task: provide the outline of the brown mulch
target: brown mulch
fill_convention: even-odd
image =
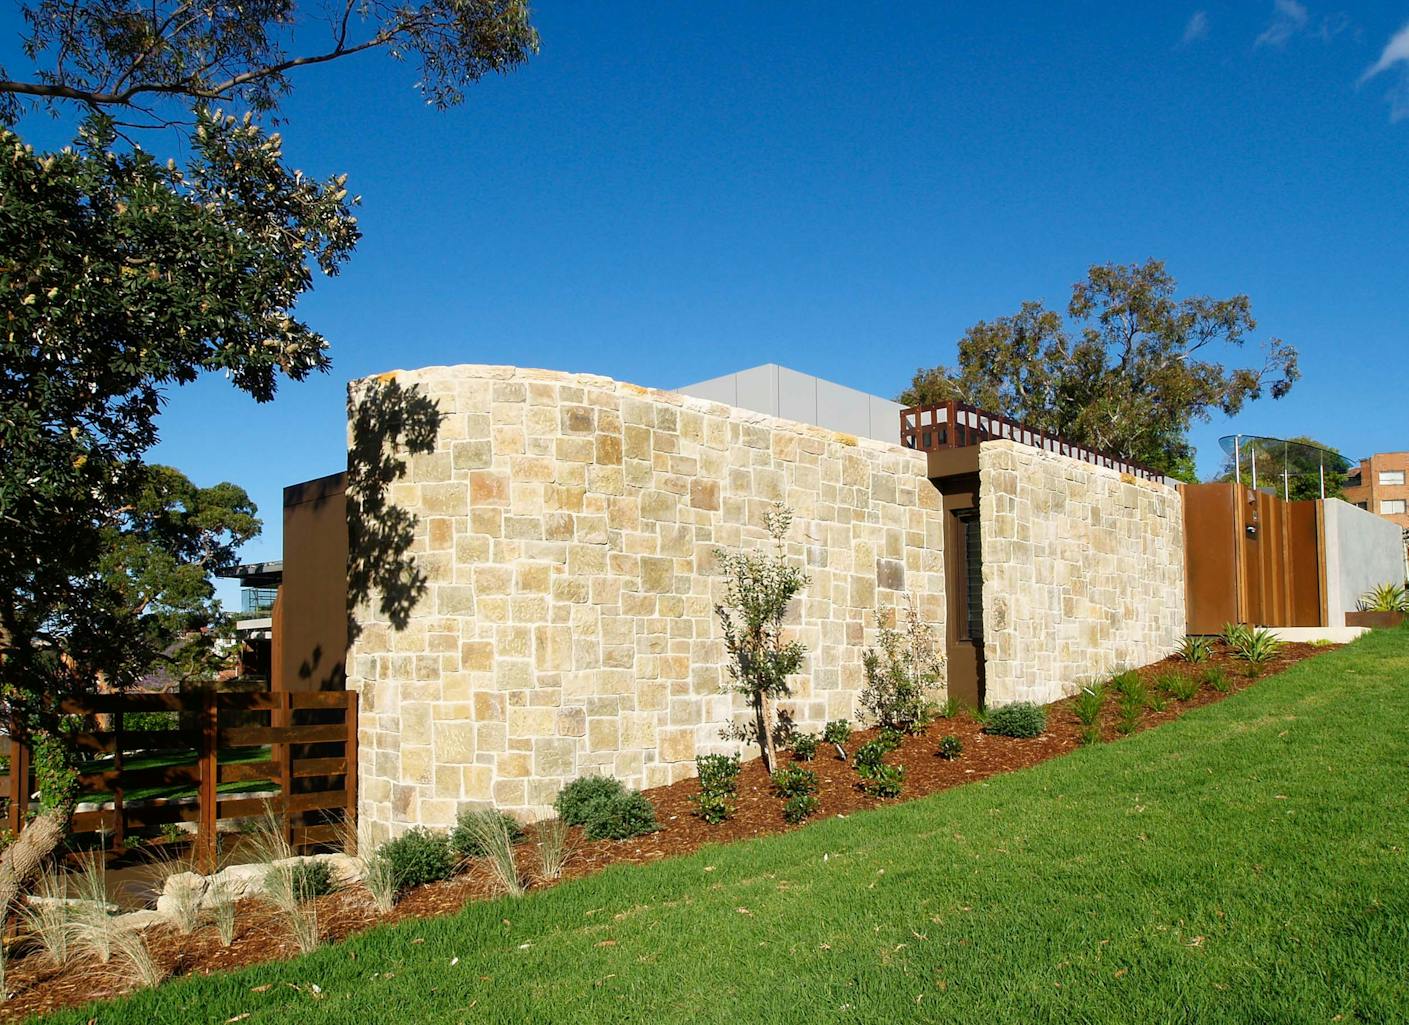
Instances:
[[[906,766],[903,796],[892,800],[871,797],[858,790],[854,767],[838,758],[831,745],[820,744],[816,758],[804,765],[818,776],[820,807],[815,818],[844,815],[929,794],[1042,762],[1080,747],[1082,728],[1068,699],[1048,706],[1048,730],[1039,738],[1020,740],[983,734],[980,724],[966,713],[935,722],[920,734],[908,737],[886,762]],[[699,791],[694,779],[646,791],[662,828],[656,833],[619,842],[590,842],[574,829],[564,879],[577,878],[617,863],[645,863],[692,852],[706,844],[737,841],[803,828],[783,822],[781,806],[759,759],[745,763],[740,774],[736,812],[727,822],[711,826],[694,815],[690,798]],[[207,974],[295,956],[298,949],[275,913],[257,901],[245,901],[239,906],[237,936],[230,947],[221,946],[214,927],[206,926],[187,936],[166,925],[150,927],[145,934],[155,958],[172,975]],[[0,1021],[10,1021],[129,992],[134,985],[131,973],[118,966],[79,961],[55,970],[40,953],[10,953],[4,979],[10,998],[0,1005]],[[419,887],[403,896],[391,914],[378,914],[363,891],[349,890],[319,898],[320,927],[324,942],[340,940],[377,924],[455,913],[468,901],[496,895],[496,887],[482,866],[474,865],[450,881]],[[1187,703],[1169,698],[1161,711],[1146,710],[1138,729],[1152,728],[1255,684],[1243,663],[1217,643],[1212,659],[1194,667],[1173,657],[1137,670],[1155,695],[1158,678],[1170,673],[1201,675],[1210,668],[1223,669],[1233,686],[1226,695],[1204,685]],[[1258,679],[1333,648],[1324,645],[1286,644]],[[1101,720],[1102,738],[1118,740],[1116,699],[1108,698]],[[937,741],[947,734],[960,739],[962,755],[953,761],[936,756]],[[531,879],[534,874],[534,850],[527,844],[518,851],[521,870]],[[877,730],[855,732],[847,749],[853,752]]]

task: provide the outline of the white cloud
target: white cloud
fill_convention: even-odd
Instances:
[[[1272,19],[1266,28],[1257,38],[1254,45],[1259,47],[1263,46],[1284,47],[1296,35],[1305,29],[1310,18],[1306,6],[1297,0],[1274,0],[1274,13]]]
[[[1182,45],[1189,45],[1207,36],[1209,31],[1209,20],[1206,10],[1196,10],[1189,19],[1185,27],[1181,41]]]
[[[1360,84],[1387,72],[1397,72],[1398,80],[1387,95],[1391,108],[1391,120],[1396,122],[1409,116],[1409,23],[1390,38],[1378,60],[1365,71],[1359,80]]]

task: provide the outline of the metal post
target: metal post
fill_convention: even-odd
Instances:
[[[1241,435],[1236,433],[1235,438],[1234,452],[1235,458],[1235,482],[1238,486],[1242,484],[1241,477],[1241,460],[1240,456],[1241,444]]]
[[[1251,449],[1252,488],[1255,492],[1257,489],[1257,451],[1255,443]]]

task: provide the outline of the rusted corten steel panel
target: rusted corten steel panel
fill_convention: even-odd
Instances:
[[[1186,548],[1186,602],[1189,633],[1212,634],[1231,622],[1278,627],[1325,626],[1322,537],[1316,501],[1287,502],[1276,496],[1228,482],[1183,486]]]
[[[284,569],[276,616],[276,645],[272,689],[292,692],[344,690],[346,677],[345,662],[348,643],[347,578],[348,544],[345,472],[289,486],[284,489]]]

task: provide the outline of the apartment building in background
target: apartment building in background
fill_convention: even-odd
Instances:
[[[1358,468],[1349,471],[1343,497],[1345,501],[1394,521],[1402,527],[1409,528],[1409,451],[1375,454],[1361,461]]]

